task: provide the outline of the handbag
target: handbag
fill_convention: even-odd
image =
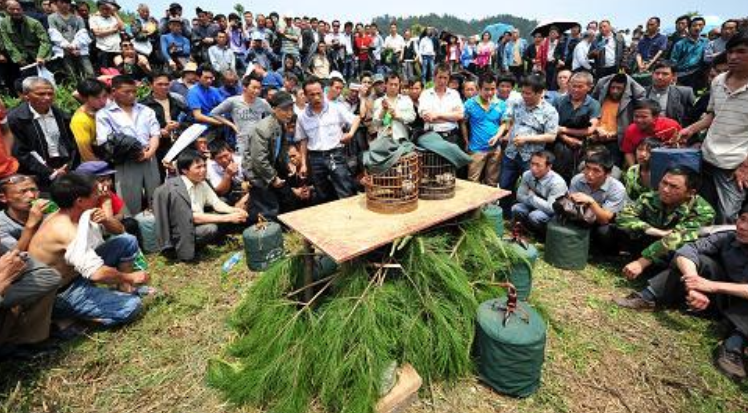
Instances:
[[[556,215],[561,222],[575,224],[586,228],[590,227],[596,223],[597,219],[596,215],[589,206],[574,202],[567,194],[554,201],[553,208]]]

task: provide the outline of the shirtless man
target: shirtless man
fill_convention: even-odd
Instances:
[[[133,263],[139,252],[136,238],[125,233],[121,223],[98,208],[100,189],[94,176],[71,173],[55,181],[51,189],[52,200],[60,207],[60,211],[47,219],[33,237],[29,250],[31,256],[57,270],[62,278],[61,288],[55,303],[53,318],[69,318],[89,320],[108,326],[130,322],[142,310],[141,300],[138,295],[96,287],[95,283],[118,285],[126,292],[149,281],[146,271],[133,271]],[[103,242],[102,229],[114,236]],[[87,223],[88,227],[80,227],[79,223]]]

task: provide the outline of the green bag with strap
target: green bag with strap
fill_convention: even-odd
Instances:
[[[476,353],[477,351],[479,378],[499,393],[515,397],[527,397],[536,392],[540,385],[546,340],[546,324],[538,313],[525,302],[516,300],[516,295],[510,290],[510,297],[489,300],[479,306],[477,317]]]

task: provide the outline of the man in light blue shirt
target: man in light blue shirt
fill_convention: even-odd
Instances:
[[[700,90],[704,85],[703,75],[701,69],[705,52],[708,42],[706,38],[701,37],[701,32],[705,25],[705,20],[701,17],[696,17],[691,20],[688,36],[676,43],[671,53],[670,58],[675,65],[679,85],[692,87],[695,90]]]
[[[125,215],[130,216],[138,214],[146,207],[142,203],[144,191],[148,200],[152,199],[153,193],[160,183],[160,177],[156,158],[156,154],[159,144],[161,129],[154,111],[148,107],[136,102],[136,82],[131,76],[121,75],[112,78],[112,102],[105,108],[98,111],[96,115],[96,139],[97,145],[101,146],[115,134],[120,133],[134,138],[142,145],[143,151],[139,159],[125,159],[115,164],[116,176],[115,190],[125,203]]]
[[[505,134],[507,128],[501,124],[506,110],[506,103],[496,98],[496,79],[490,74],[486,74],[479,79],[479,94],[466,102],[464,106],[465,122],[462,123],[462,132],[473,161],[468,168],[468,180],[475,182],[481,182],[481,175],[486,185],[495,187],[498,182],[498,175],[501,158],[501,151],[497,144],[501,136]],[[467,128],[469,122],[469,139]]]
[[[562,177],[552,170],[554,156],[551,152],[544,150],[533,154],[530,161],[530,169],[523,174],[517,192],[517,203],[511,207],[512,220],[523,224],[530,230],[537,233],[544,233],[547,224],[554,215],[553,203],[567,193],[567,186]]]
[[[518,29],[513,29],[511,33],[512,37],[506,44],[503,50],[502,63],[502,67],[505,72],[509,71],[514,75],[517,80],[520,80],[524,74],[524,62],[523,58],[527,43],[525,39],[520,38],[520,33]]]

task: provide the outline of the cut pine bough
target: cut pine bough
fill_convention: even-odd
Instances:
[[[274,264],[250,288],[229,322],[237,333],[237,339],[229,345],[224,358],[212,360],[209,365],[208,383],[221,391],[226,399],[238,405],[248,405],[275,413],[302,413],[308,411],[312,403],[329,412],[372,413],[380,397],[384,374],[393,361],[401,364],[410,363],[426,382],[433,381],[454,382],[475,373],[471,352],[475,331],[475,314],[481,300],[503,295],[503,291],[494,283],[506,280],[511,264],[522,260],[498,238],[490,221],[480,218],[419,235],[399,245],[342,265],[329,280],[316,286],[313,302],[306,306],[288,293],[299,290],[303,271],[303,258],[292,255]],[[374,263],[389,263],[394,260],[399,266],[369,264]]]

